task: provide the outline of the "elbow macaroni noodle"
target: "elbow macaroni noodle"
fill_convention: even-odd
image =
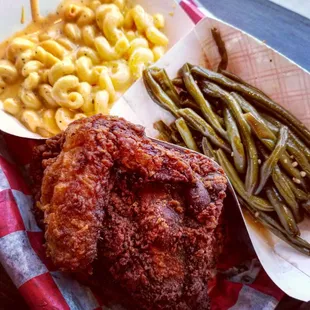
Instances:
[[[40,128],[42,125],[42,120],[37,112],[33,110],[29,109],[25,109],[21,114],[21,120],[31,131],[36,132],[38,128]]]
[[[3,110],[17,118],[30,130],[45,137],[50,137],[64,130],[72,121],[98,113],[108,114],[111,105],[120,95],[126,91],[135,80],[141,77],[143,69],[156,61],[165,53],[168,43],[168,39],[161,30],[165,24],[165,20],[162,14],[149,15],[140,4],[128,9],[124,0],[84,0],[65,5],[60,7],[60,18],[35,32],[17,36],[7,42],[5,53],[0,61],[0,98],[2,102]]]
[[[124,60],[115,60],[117,61],[112,61],[108,63],[107,67],[109,71],[109,75],[115,89],[115,90],[119,91],[123,91],[127,89],[130,85],[132,82],[132,78],[130,70],[128,63]]]
[[[34,60],[30,60],[32,61],[27,62],[22,68],[21,72],[24,77],[28,77],[31,73],[35,72],[39,72],[44,66],[40,61]]]
[[[79,78],[73,75],[67,75],[57,80],[52,89],[52,96],[55,101],[62,107],[75,110],[75,109],[79,109],[83,104],[84,100],[81,94],[75,91],[79,86]]]
[[[116,96],[116,92],[112,81],[107,68],[105,67],[103,67],[99,78],[99,88],[102,90],[106,90],[109,96],[108,98],[110,103],[114,101]]]
[[[148,65],[154,62],[154,55],[152,51],[148,48],[142,47],[138,47],[140,48],[135,49],[131,55],[130,54],[129,62],[129,66],[131,70],[132,74],[134,78],[139,78],[142,74],[143,69]]]
[[[20,112],[22,107],[20,101],[18,99],[8,98],[3,101],[3,105],[5,110],[6,111],[11,114],[14,115],[18,115]]]
[[[78,91],[82,96],[84,101],[83,105],[81,106],[81,110],[85,113],[87,114],[92,112],[93,110],[94,112],[94,103],[92,91],[92,87],[89,83],[85,82],[81,82],[79,86]]]
[[[6,58],[11,61],[14,62],[19,53],[21,53],[28,50],[32,50],[35,46],[35,44],[31,41],[27,39],[17,37],[11,42],[7,49],[6,54]]]
[[[53,40],[46,40],[39,44],[46,52],[48,52],[54,56],[59,59],[62,59],[64,56],[66,52],[65,48],[59,43]]]
[[[87,47],[82,47],[78,49],[77,54],[77,58],[84,56],[86,56],[91,59],[94,65],[97,65],[101,63],[101,60],[99,54],[94,49]]]
[[[16,56],[15,65],[16,68],[19,72],[23,67],[23,66],[33,59],[33,57],[34,53],[32,49],[30,49],[23,52],[22,52]]]
[[[36,72],[31,72],[24,81],[22,86],[26,89],[28,90],[32,90],[36,89],[39,85],[40,81],[40,75]]]
[[[25,108],[36,110],[39,110],[42,106],[42,104],[38,97],[33,91],[29,90],[26,89],[22,87],[19,92],[19,98],[23,104]]]
[[[5,85],[12,83],[16,81],[18,77],[18,73],[17,70],[13,64],[8,60],[0,60],[0,84],[1,90],[5,90],[3,89],[7,86]]]
[[[75,21],[79,27],[92,24],[95,20],[95,12],[91,9],[90,8],[77,5],[73,4],[69,4],[65,9],[64,13],[65,19]]]
[[[53,88],[51,85],[47,84],[41,84],[38,88],[38,92],[44,102],[44,105],[48,108],[56,108],[59,106],[56,101],[52,96],[52,92]]]
[[[81,30],[77,24],[73,23],[66,23],[64,27],[64,34],[72,41],[76,43],[77,43],[81,40],[81,36],[82,36]]]
[[[34,59],[40,61],[45,67],[49,68],[51,67],[60,61],[60,60],[51,53],[45,50],[44,49],[43,47],[39,46],[38,45],[35,49],[34,54]]]
[[[51,68],[48,72],[48,79],[49,83],[53,86],[57,80],[58,81],[63,76],[72,74],[75,70],[75,66],[71,58],[66,58],[62,61],[57,63],[53,66]]]
[[[82,34],[82,39],[85,45],[91,47],[95,46],[94,45],[94,41],[96,37],[97,33],[98,33],[95,25],[87,25],[82,28],[81,36]]]
[[[108,114],[109,110],[109,97],[110,99],[109,93],[105,90],[101,90],[103,91],[98,91],[95,96],[94,109],[96,114],[100,113],[104,114]]]
[[[55,114],[55,119],[58,126],[61,131],[65,130],[70,123],[76,120],[86,117],[86,115],[82,113],[75,113],[69,109],[65,108],[58,108]]]

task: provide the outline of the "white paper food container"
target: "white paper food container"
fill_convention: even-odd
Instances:
[[[310,74],[266,45],[245,33],[233,27],[218,20],[207,18],[202,21],[185,37],[178,43],[174,45],[192,26],[185,13],[175,6],[173,1],[161,0],[154,1],[140,0],[135,2],[143,4],[151,13],[160,12],[165,14],[167,18],[166,30],[171,42],[174,46],[156,65],[166,68],[171,77],[176,76],[178,69],[186,62],[196,64],[207,65],[212,68],[216,67],[219,61],[217,49],[210,34],[210,28],[215,26],[220,30],[228,51],[230,70],[264,91],[276,101],[287,108],[310,128]],[[310,300],[310,259],[296,251],[271,234],[266,239],[266,233],[262,234],[252,225],[250,220],[245,217],[245,223],[257,254],[264,268],[273,281],[286,293],[292,297],[305,301]],[[153,128],[153,123],[161,118],[169,122],[173,120],[170,114],[156,105],[149,97],[141,80],[134,84],[112,108],[112,114],[124,117],[130,121],[144,125],[149,136],[156,136],[156,132]],[[12,4],[4,0],[0,0],[0,6],[3,12],[0,21],[0,39],[8,36],[15,25],[20,16],[20,3],[29,4],[26,0],[13,2],[15,9],[10,14],[4,14]],[[33,137],[35,136],[18,124],[13,118],[9,119],[6,114],[0,111],[0,128],[13,134],[26,137]],[[310,242],[310,222],[307,218],[300,226],[303,238]],[[44,12],[50,8],[54,8],[56,1],[46,1],[40,1]],[[174,16],[170,16],[170,12],[174,12]]]

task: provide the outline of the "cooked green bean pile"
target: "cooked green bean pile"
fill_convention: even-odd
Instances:
[[[304,215],[310,215],[310,189],[308,185],[310,176],[310,131],[291,114],[261,91],[245,82],[239,77],[227,71],[227,53],[218,33],[213,30],[213,36],[217,42],[222,59],[217,72],[212,71],[202,67],[185,64],[180,70],[180,75],[171,81],[164,69],[150,68],[144,71],[143,76],[146,88],[152,99],[159,105],[170,112],[176,117],[176,121],[169,126],[162,121],[157,122],[154,126],[160,133],[158,138],[203,153],[217,161],[223,168],[238,195],[240,203],[259,222],[277,236],[301,252],[310,256],[310,244],[304,240],[300,238],[300,232],[297,224],[302,220]]]

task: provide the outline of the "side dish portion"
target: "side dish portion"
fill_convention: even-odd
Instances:
[[[143,69],[157,60],[164,54],[168,44],[168,39],[161,30],[166,22],[161,14],[149,15],[139,4],[131,8],[127,7],[124,0],[116,0],[109,3],[102,3],[96,0],[87,0],[71,4],[66,2],[60,5],[57,13],[33,24],[21,34],[2,44],[3,53],[0,62],[0,98],[3,103],[3,109],[20,120],[28,129],[45,137],[50,137],[62,131],[74,120],[99,113],[108,114],[111,106],[142,73]]]
[[[111,278],[129,294],[140,309],[208,309],[207,282],[215,270],[217,258],[221,251],[223,238],[221,223],[221,216],[227,181],[221,168],[205,156],[186,150],[170,149],[145,136],[143,128],[116,117],[98,115],[71,123],[65,132],[46,141],[46,143],[36,148],[32,166],[36,202],[35,211],[38,221],[44,225],[47,252],[57,267],[70,272],[89,272],[87,277],[91,279],[96,276],[96,269],[92,277],[90,272],[94,264],[106,270]]]

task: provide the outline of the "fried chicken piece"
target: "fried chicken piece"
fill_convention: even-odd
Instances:
[[[214,272],[218,255],[221,251],[222,235],[218,229],[226,183],[221,171],[211,165],[208,159],[179,154],[180,158],[189,156],[188,160],[194,160],[193,166],[204,176],[200,181],[208,191],[201,194],[205,201],[200,201],[200,196],[195,195],[201,188],[178,183],[174,184],[153,182],[146,185],[135,182],[130,175],[117,175],[103,223],[102,238],[99,242],[98,265],[109,270],[113,278],[135,300],[137,309],[208,309],[209,303],[207,292],[207,282]],[[210,171],[204,175],[203,171]]]
[[[221,168],[202,155],[167,148],[145,137],[143,128],[129,123],[119,118],[98,115],[72,123],[66,131],[55,140],[48,140],[46,145],[36,150],[36,160],[41,159],[42,165],[34,164],[33,169],[37,207],[44,212],[45,233],[47,252],[57,267],[67,271],[90,271],[95,259],[96,265],[107,269],[112,278],[124,288],[141,309],[208,309],[207,282],[214,270],[217,257],[221,247],[221,235],[217,230],[220,219],[226,187],[226,179]]]
[[[73,271],[87,269],[96,256],[97,243],[102,225],[104,211],[109,199],[109,188],[114,187],[110,180],[110,170],[113,165],[112,155],[116,150],[115,145],[109,141],[111,135],[108,127],[102,127],[99,132],[88,122],[79,122],[70,127],[62,137],[63,141],[62,150],[57,157],[45,162],[46,166],[42,182],[40,204],[44,212],[45,234],[47,253],[52,259],[55,264],[63,270]],[[101,149],[99,141],[106,144],[106,150]]]

